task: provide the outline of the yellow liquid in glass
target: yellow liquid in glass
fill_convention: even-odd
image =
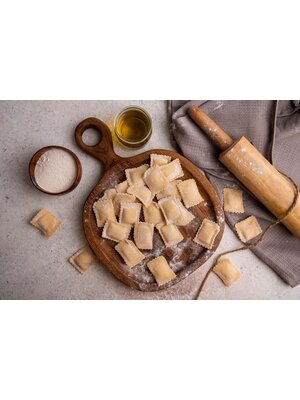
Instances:
[[[120,141],[125,145],[129,147],[137,147],[141,146],[146,143],[149,139],[151,131],[151,120],[147,114],[144,111],[137,108],[129,108],[120,113],[116,121],[115,128],[116,133]]]

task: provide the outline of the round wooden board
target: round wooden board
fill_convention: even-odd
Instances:
[[[120,280],[129,286],[144,291],[155,291],[175,285],[193,272],[208,260],[220,243],[224,229],[224,215],[222,205],[218,196],[212,185],[196,166],[184,157],[176,152],[165,150],[151,150],[129,158],[121,158],[114,153],[110,130],[103,122],[95,118],[88,118],[78,125],[75,132],[76,141],[79,147],[102,162],[104,167],[105,173],[88,197],[84,205],[83,214],[83,225],[86,238],[90,246],[102,264]],[[102,229],[97,227],[92,207],[95,201],[102,196],[104,191],[125,180],[125,169],[134,168],[149,162],[151,153],[169,155],[172,159],[179,158],[184,174],[182,180],[192,178],[196,181],[199,190],[204,200],[201,204],[188,209],[197,217],[185,227],[178,227],[185,239],[176,246],[166,248],[157,230],[155,228],[153,250],[143,251],[145,258],[139,266],[129,269],[114,248],[116,243],[101,237]],[[167,260],[170,266],[176,274],[176,278],[162,286],[158,286],[147,267],[147,261],[162,254]],[[220,231],[216,238],[212,249],[208,250],[193,242],[194,237],[204,217],[214,220],[220,227]],[[82,139],[82,135],[87,128],[95,128],[101,135],[101,141],[96,146],[87,146]],[[132,233],[129,239],[133,240]]]

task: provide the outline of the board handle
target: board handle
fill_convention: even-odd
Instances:
[[[90,155],[101,161],[105,170],[108,170],[108,168],[120,161],[121,157],[120,157],[114,152],[112,138],[110,130],[106,124],[102,121],[98,119],[93,117],[89,117],[78,124],[75,130],[75,139],[78,146],[84,151]],[[83,134],[86,130],[91,128],[97,130],[100,135],[100,141],[96,145],[92,146],[88,145],[84,142],[82,138]]]
[[[203,110],[196,106],[188,108],[188,114],[194,121],[206,134],[212,141],[217,147],[223,151],[230,147],[234,141],[229,135],[210,118]]]

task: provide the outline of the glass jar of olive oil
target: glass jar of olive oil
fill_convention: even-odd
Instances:
[[[120,112],[116,117],[114,123],[114,130],[116,135],[118,139],[123,145],[128,147],[135,148],[140,147],[146,144],[150,138],[152,131],[152,123],[150,115],[143,109],[139,107],[127,107]]]

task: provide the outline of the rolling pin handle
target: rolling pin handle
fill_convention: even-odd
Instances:
[[[224,131],[200,108],[196,106],[194,106],[188,109],[188,114],[193,120],[206,134],[211,140],[219,149],[223,151],[230,147],[234,142],[232,138]]]

